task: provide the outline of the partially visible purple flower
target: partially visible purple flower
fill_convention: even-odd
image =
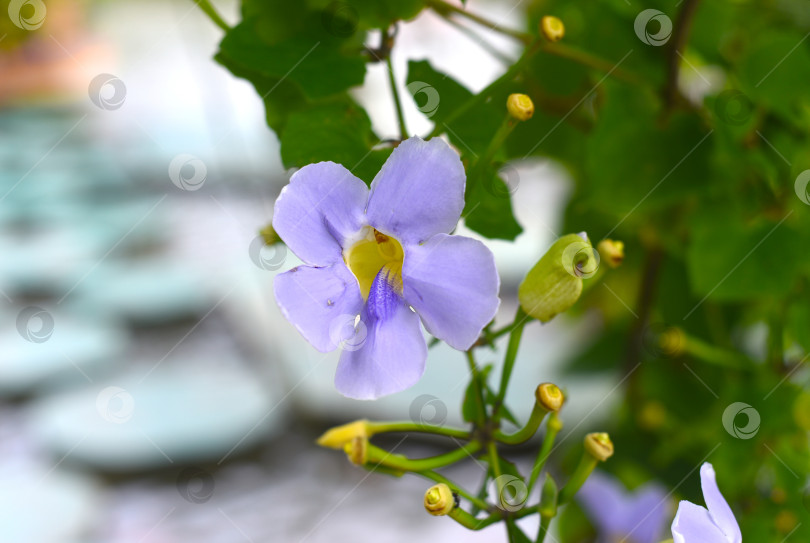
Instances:
[[[627,491],[620,481],[604,473],[595,471],[589,477],[577,495],[577,499],[597,529],[600,543],[659,543],[669,517],[670,505],[666,491],[662,486],[655,483],[649,483],[631,492]]]
[[[468,350],[497,311],[499,282],[492,253],[481,243],[470,238],[448,235],[456,226],[464,205],[465,173],[458,155],[440,138],[425,141],[415,137],[404,141],[395,149],[369,188],[340,164],[323,162],[306,166],[294,174],[276,202],[272,226],[289,247],[305,264],[275,277],[275,297],[284,315],[318,351],[331,352],[349,340],[340,357],[335,380],[336,388],[346,396],[359,399],[372,399],[408,388],[417,382],[424,372],[427,349],[419,322],[433,335],[459,350]]]
[[[676,516],[671,527],[674,543],[741,543],[742,537],[739,526],[730,507],[719,490],[713,468],[710,463],[704,463],[701,467],[700,471],[702,491],[707,508],[702,507],[685,500],[680,502]]]

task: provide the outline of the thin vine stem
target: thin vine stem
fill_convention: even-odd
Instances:
[[[398,124],[399,125],[400,137],[403,140],[407,139],[409,135],[406,125],[400,97],[397,87],[391,56],[390,53],[386,59],[387,70],[389,77],[389,82],[393,99],[395,106]]]
[[[231,28],[219,14],[209,0],[193,0],[196,5],[208,16],[211,21],[224,31],[228,32]]]

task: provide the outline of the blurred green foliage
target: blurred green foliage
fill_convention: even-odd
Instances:
[[[803,385],[810,346],[810,207],[796,190],[795,179],[810,166],[810,15],[804,0],[741,0],[717,2],[645,0],[641,3],[622,0],[536,0],[520,6],[527,10],[526,55],[501,79],[477,96],[422,58],[410,61],[406,81],[424,83],[442,97],[438,108],[426,108],[429,92],[414,92],[414,100],[436,126],[435,134],[446,134],[469,169],[486,150],[504,118],[506,96],[513,91],[530,95],[537,109],[534,118],[518,125],[467,191],[466,225],[490,238],[513,239],[522,231],[512,212],[509,190],[497,173],[507,161],[532,157],[552,158],[566,168],[576,188],[566,211],[565,232],[587,231],[594,243],[607,236],[625,241],[627,257],[621,268],[606,275],[602,284],[588,289],[577,311],[599,309],[603,328],[568,365],[572,373],[626,377],[625,399],[611,429],[618,452],[607,466],[632,485],[656,477],[680,496],[702,504],[697,477],[684,478],[700,461],[711,460],[748,541],[779,541],[795,528],[790,540],[810,541],[808,502],[810,401]],[[368,115],[348,91],[363,83],[367,64],[384,61],[395,41],[394,25],[409,21],[431,2],[416,0],[280,1],[242,0],[242,21],[226,33],[216,59],[238,76],[252,81],[266,106],[268,124],[280,138],[283,163],[291,168],[326,159],[342,163],[369,183],[392,148],[372,131]],[[749,440],[736,437],[723,426],[723,412],[733,401],[751,404],[761,416],[761,427]],[[637,15],[646,8],[658,9],[673,22],[673,34],[660,46],[647,44],[633,29]],[[538,20],[547,13],[560,17],[567,26],[562,48],[536,46]],[[590,536],[580,522],[563,519],[564,541],[581,541]],[[711,74],[712,84],[702,91],[688,91],[678,81],[701,85]],[[663,336],[680,338],[681,344],[662,348]],[[441,15],[454,19],[459,14],[439,9]],[[565,515],[576,520],[578,513],[571,507]],[[628,312],[613,293],[634,309]]]

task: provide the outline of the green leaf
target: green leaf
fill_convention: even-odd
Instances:
[[[664,126],[660,122],[659,103],[651,94],[605,82],[607,94],[604,108],[599,113],[599,120],[589,139],[585,153],[586,169],[586,195],[593,205],[633,224],[644,219],[649,210],[679,201],[705,188],[710,173],[710,155],[713,147],[710,128],[703,126],[698,116],[677,113]]]
[[[338,2],[331,0],[307,0],[307,5],[324,13],[326,18],[336,15],[345,19],[347,25],[353,21],[358,26],[360,31],[371,29],[388,28],[393,23],[399,20],[408,20],[414,18],[424,7],[424,0],[342,0]]]
[[[372,150],[373,145],[378,143],[371,129],[370,121],[364,110],[354,103],[349,100],[319,105],[292,114],[281,137],[281,155],[285,167],[299,167],[321,161],[331,161],[341,164],[368,183],[378,171],[384,152],[375,154]]]
[[[738,218],[712,208],[702,217],[696,219],[692,239],[687,251],[687,258],[690,281],[693,292],[700,297],[709,296],[717,300],[741,300],[773,296],[785,297],[794,285],[802,260],[796,257],[796,250],[804,240],[794,232],[788,222],[777,219],[759,219],[750,224],[746,224]]]
[[[478,384],[481,383],[481,387],[486,386],[488,376],[492,369],[493,365],[489,364],[479,370],[477,376],[473,376],[466,389],[462,405],[462,413],[463,419],[467,422],[474,422],[478,420],[478,411],[477,396]]]
[[[806,41],[807,36],[793,31],[782,29],[753,34],[751,41],[739,63],[739,77],[744,89],[754,100],[761,101],[789,121],[794,121],[797,111],[797,101],[807,101],[807,84],[810,79],[810,42]]]
[[[330,34],[322,28],[319,14],[312,12],[300,13],[305,22],[301,31],[289,36],[279,36],[272,31],[276,22],[273,12],[269,11],[243,21],[229,31],[220,44],[220,54],[230,66],[236,66],[268,78],[287,78],[298,85],[305,96],[310,99],[317,99],[340,93],[353,86],[362,85],[365,74],[365,58],[356,43]]]
[[[493,107],[492,104],[481,104],[459,117],[447,123],[448,117],[460,106],[473,96],[471,92],[448,75],[434,69],[427,60],[409,62],[407,81],[409,89],[418,108],[446,133],[453,144],[464,154],[470,154],[471,158],[485,151],[505,115],[505,104],[500,108]]]
[[[515,185],[507,185],[497,172],[487,167],[477,179],[469,177],[466,187],[465,198],[465,207],[463,215],[465,225],[469,228],[488,238],[514,240],[523,230],[515,218],[512,207],[511,196]],[[517,171],[509,167],[501,174],[512,177],[517,175]],[[510,183],[514,183],[514,179],[510,179]]]

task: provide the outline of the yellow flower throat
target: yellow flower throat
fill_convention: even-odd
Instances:
[[[386,279],[396,292],[402,294],[402,268],[404,257],[404,252],[401,245],[397,240],[382,233],[371,227],[364,227],[360,234],[360,238],[344,252],[344,259],[347,265],[357,280],[364,300],[368,299],[369,293],[374,280],[380,271],[385,267]]]

